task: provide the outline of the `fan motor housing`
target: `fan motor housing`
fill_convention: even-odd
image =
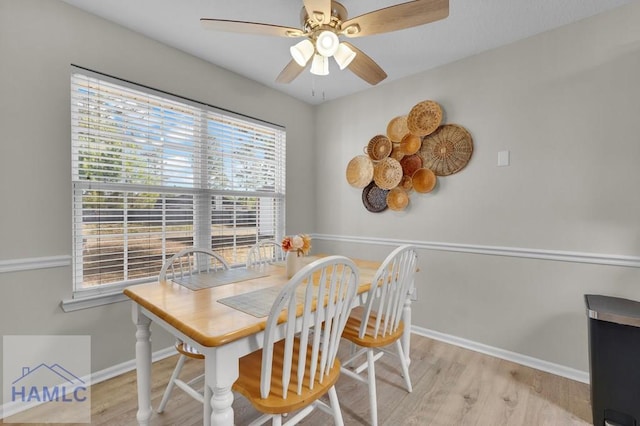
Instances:
[[[328,26],[335,29],[343,22],[347,19],[347,9],[340,3],[332,0],[331,5],[331,18],[330,22]],[[302,7],[300,17],[302,27],[305,29],[305,32],[309,32],[324,25],[322,23],[318,23],[316,19],[309,16],[305,7]]]

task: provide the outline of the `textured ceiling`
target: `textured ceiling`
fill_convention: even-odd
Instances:
[[[299,39],[217,32],[203,29],[199,21],[200,17],[268,23],[299,28],[302,0],[62,0],[67,3],[241,75],[259,82],[311,104],[316,104],[368,89],[369,85],[347,70],[340,71],[332,59],[329,76],[312,76],[307,70],[290,84],[279,84],[274,81],[282,69],[291,59],[288,48]],[[418,27],[379,35],[350,39],[353,44],[372,58],[385,70],[388,76],[380,85],[555,28],[574,22],[633,1],[632,0],[451,0],[449,18]],[[396,4],[403,1],[377,0],[341,0],[351,17]]]

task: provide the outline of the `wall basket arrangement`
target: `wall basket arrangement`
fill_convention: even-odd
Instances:
[[[395,117],[388,122],[385,135],[375,135],[364,148],[364,155],[357,155],[350,160],[346,169],[347,182],[352,186],[362,190],[362,203],[369,212],[381,212],[388,209],[399,211],[405,210],[409,206],[410,192],[429,193],[435,188],[438,178],[454,174],[463,169],[470,160],[473,150],[473,143],[470,133],[463,127],[456,124],[442,124],[443,114],[441,106],[436,101],[426,100],[415,104],[408,114]]]

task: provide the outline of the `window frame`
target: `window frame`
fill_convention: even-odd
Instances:
[[[254,198],[259,201],[265,199],[272,201],[273,225],[274,238],[279,241],[285,234],[286,188],[286,131],[284,127],[163,91],[127,81],[82,67],[72,65],[70,75],[71,80],[72,180],[72,219],[73,241],[72,253],[73,299],[86,300],[92,305],[91,300],[120,294],[126,286],[155,281],[158,275],[135,279],[126,279],[121,282],[85,286],[82,273],[83,261],[83,241],[85,236],[82,230],[84,216],[81,192],[88,189],[109,189],[123,191],[163,191],[167,193],[181,193],[193,195],[192,244],[216,250],[210,243],[215,237],[211,230],[213,221],[212,208],[215,199],[225,197],[235,200]],[[198,170],[198,166],[193,163],[193,178],[198,182],[192,189],[172,186],[149,186],[131,185],[124,183],[98,183],[79,179],[77,164],[77,153],[75,129],[78,125],[74,116],[74,96],[73,78],[77,73],[92,79],[96,79],[120,86],[125,89],[143,92],[150,96],[159,97],[170,102],[179,102],[202,111],[200,119],[203,126],[209,126],[209,114],[217,115],[241,123],[246,126],[254,125],[273,130],[277,136],[275,151],[277,166],[273,191],[258,191],[241,188],[223,189],[215,189],[208,187],[211,174],[206,170]],[[206,161],[213,153],[205,151],[197,153],[199,162]],[[163,235],[162,263],[173,254],[165,251],[165,240]],[[259,236],[259,227],[260,219],[256,211],[255,225],[256,243]],[[198,134],[203,139],[216,139],[205,130]],[[200,140],[198,146],[211,148],[213,144]],[[237,230],[236,213],[232,212],[233,229]],[[126,251],[122,269],[127,276]],[[63,302],[70,310],[74,310],[71,301]],[[125,214],[122,219],[123,225],[131,222]],[[235,251],[238,246],[235,238],[232,247]],[[84,303],[79,308],[87,307]],[[162,216],[166,221],[165,212]]]

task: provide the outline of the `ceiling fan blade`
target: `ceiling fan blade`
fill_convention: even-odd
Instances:
[[[348,65],[348,69],[365,81],[372,85],[376,85],[387,77],[387,75],[381,67],[367,55],[350,43],[343,42],[356,53],[356,55],[352,62]]]
[[[384,33],[403,29],[425,24],[446,18],[449,14],[449,0],[416,0],[370,12],[348,20],[342,23],[342,34],[348,37],[358,37]]]
[[[285,84],[291,82],[301,74],[306,67],[300,66],[295,60],[291,60],[285,67],[281,72],[276,79],[276,82]]]
[[[331,8],[332,10],[331,0],[304,0],[304,6],[309,17],[313,19],[320,24],[329,24],[331,17]]]
[[[260,35],[264,35],[288,37],[300,37],[305,36],[305,33],[300,29],[275,25],[240,21],[224,20],[219,19],[201,18],[200,21],[202,26],[206,29],[220,31]]]

